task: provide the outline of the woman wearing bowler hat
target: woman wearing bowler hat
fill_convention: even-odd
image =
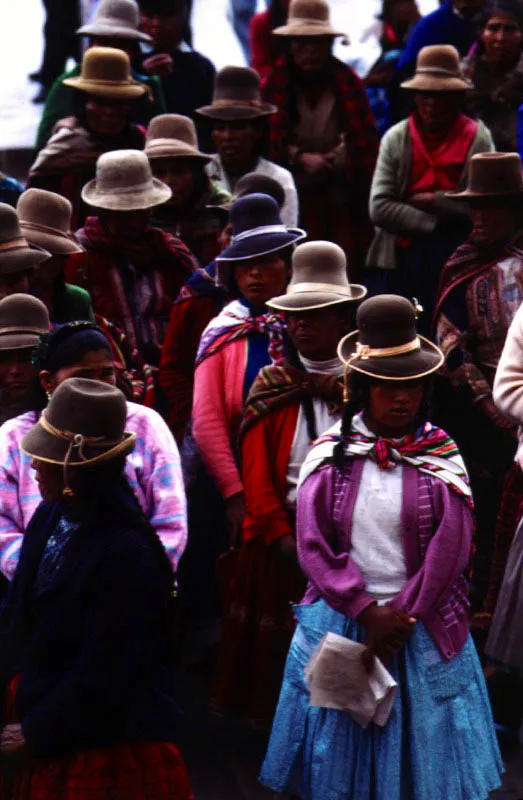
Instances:
[[[345,254],[337,245],[327,242],[310,242],[298,246],[293,254],[291,280],[285,294],[268,301],[268,307],[286,314],[289,342],[283,359],[260,370],[246,401],[241,430],[241,472],[245,495],[246,513],[242,533],[242,546],[233,573],[225,610],[219,662],[214,684],[213,705],[223,711],[238,713],[265,728],[272,722],[293,627],[291,605],[303,596],[305,585],[297,560],[295,531],[296,489],[300,468],[315,439],[341,418],[343,385],[343,365],[335,352],[339,339],[354,327],[356,305],[367,293],[363,287],[348,283]]]
[[[297,509],[298,559],[309,583],[303,602],[294,609],[299,624],[289,651],[284,680],[261,780],[275,791],[286,791],[313,800],[328,797],[334,800],[400,800],[404,798],[447,797],[456,800],[485,800],[499,785],[503,769],[481,666],[469,632],[466,570],[469,562],[473,529],[471,494],[464,465],[454,441],[426,418],[432,377],[444,361],[442,351],[416,332],[414,307],[407,299],[392,295],[384,295],[364,301],[357,312],[358,329],[341,340],[338,351],[345,366],[346,404],[342,420],[317,441],[301,469]],[[364,643],[363,666],[371,675],[376,657],[385,664],[398,686],[387,723],[362,726],[347,712],[311,705],[304,669],[327,632]]]
[[[38,266],[50,258],[51,254],[42,247],[31,245],[24,235],[20,225],[16,211],[9,205],[0,202],[0,299],[14,293],[28,293],[30,282]]]
[[[0,744],[3,769],[14,772],[14,796],[30,800],[37,797],[74,798],[90,795],[125,800],[188,800],[192,797],[184,762],[174,742],[178,711],[173,688],[172,619],[173,573],[163,547],[142,512],[124,475],[125,459],[135,448],[136,434],[126,432],[127,409],[124,396],[112,385],[83,378],[71,378],[61,383],[37,423],[24,436],[20,449],[32,462],[42,500],[27,529],[16,574],[0,620],[2,635],[1,675],[5,702]]]

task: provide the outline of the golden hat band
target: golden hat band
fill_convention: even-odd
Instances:
[[[345,295],[351,299],[353,296],[352,290],[349,286],[328,283],[306,282],[290,285],[287,289],[287,295],[316,292],[325,292],[331,294],[336,294]]]
[[[0,243],[0,251],[7,251],[19,249],[30,249],[27,240],[23,237],[21,236],[2,243]]]
[[[217,99],[212,101],[212,107],[245,106],[252,107],[258,109],[262,109],[265,105],[262,101],[258,100],[238,99]]]
[[[344,385],[343,398],[345,404],[349,399],[349,393],[347,379],[348,373],[354,361],[360,358],[363,360],[374,357],[391,357],[406,354],[421,349],[421,340],[417,336],[415,339],[402,345],[385,348],[372,348],[368,345],[357,343],[356,352],[345,362],[344,375]]]

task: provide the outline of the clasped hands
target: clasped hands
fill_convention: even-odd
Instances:
[[[367,635],[364,641],[366,649],[362,655],[363,662],[366,670],[370,675],[374,666],[374,656],[378,657],[382,663],[387,664],[390,658],[402,648],[413,633],[416,622],[415,618],[400,610],[387,605],[379,606],[375,603],[366,608],[359,616],[358,621],[367,629]]]

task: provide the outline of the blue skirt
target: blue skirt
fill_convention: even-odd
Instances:
[[[477,653],[470,636],[459,655],[450,661],[444,660],[423,625],[418,622],[409,642],[387,667],[399,685],[388,724],[383,729],[373,724],[364,730],[344,711],[311,707],[303,670],[325,633],[333,632],[361,642],[365,629],[319,600],[311,605],[295,607],[298,624],[289,653],[281,692],[267,753],[260,776],[261,782],[275,791],[294,793],[306,800],[485,800],[489,793],[500,786],[503,767],[495,733],[487,691]]]

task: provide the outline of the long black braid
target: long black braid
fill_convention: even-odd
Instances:
[[[315,441],[318,437],[317,427],[314,410],[313,399],[311,395],[307,393],[301,398],[301,406],[303,410],[307,427],[307,432],[310,442]],[[304,372],[304,367],[299,358],[299,355],[297,350],[290,340],[287,342],[286,359],[290,366]]]

